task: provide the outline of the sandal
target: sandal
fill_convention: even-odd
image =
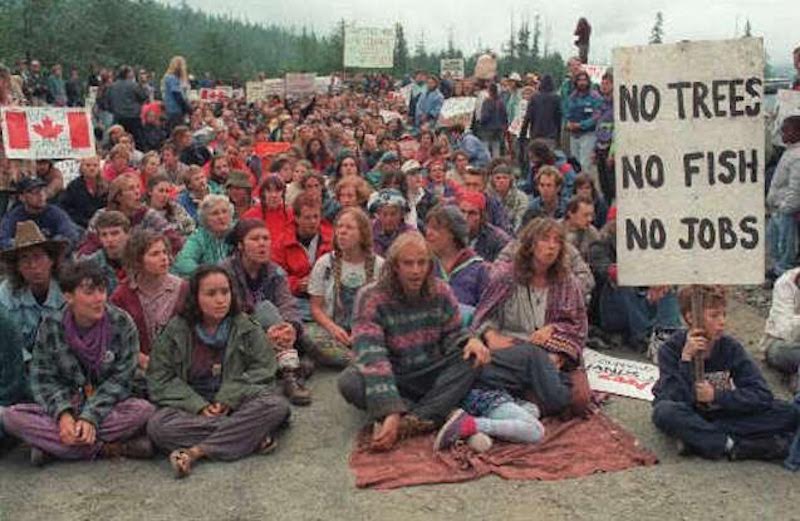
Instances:
[[[192,470],[192,458],[188,450],[182,449],[178,449],[171,452],[169,456],[169,460],[175,474],[175,478],[178,479],[184,478],[190,474]]]
[[[271,435],[267,435],[261,442],[255,452],[260,455],[266,455],[274,452],[277,447],[278,443],[276,438],[272,437]]]

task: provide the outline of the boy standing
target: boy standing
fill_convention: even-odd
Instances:
[[[658,355],[660,377],[653,391],[655,398],[652,418],[655,425],[666,434],[678,438],[680,453],[692,452],[709,459],[718,459],[726,455],[730,460],[751,459],[772,460],[786,458],[789,444],[797,426],[797,414],[789,403],[775,399],[756,365],[739,342],[724,332],[726,315],[726,296],[723,288],[716,286],[689,286],[681,289],[678,295],[681,314],[690,328],[675,333],[660,349]],[[692,324],[691,302],[693,291],[700,291],[703,303],[703,324]],[[696,381],[693,375],[695,359],[702,357],[704,367],[702,380]]]

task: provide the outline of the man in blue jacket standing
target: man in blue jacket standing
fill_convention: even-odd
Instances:
[[[566,127],[571,136],[570,145],[570,152],[580,163],[583,170],[588,170],[591,163],[591,155],[594,150],[596,142],[595,132],[600,115],[600,111],[603,104],[603,97],[592,89],[590,78],[586,72],[582,71],[575,74],[575,89],[570,96],[567,103],[566,119],[567,119]]]
[[[439,81],[436,76],[432,75],[427,78],[427,91],[421,94],[417,102],[415,116],[415,127],[419,128],[424,122],[436,122],[443,104],[444,98],[442,94],[439,90]]]

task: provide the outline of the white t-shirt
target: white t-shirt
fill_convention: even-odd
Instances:
[[[333,252],[324,254],[315,264],[311,273],[308,285],[308,293],[313,296],[322,296],[324,301],[324,309],[327,315],[336,321],[337,317],[333,317],[334,309],[334,285]],[[344,261],[342,265],[341,288],[339,297],[341,306],[340,310],[346,312],[348,319],[351,315],[356,292],[367,282],[365,263],[352,263]],[[377,279],[384,261],[382,257],[376,255],[373,276],[373,280]]]

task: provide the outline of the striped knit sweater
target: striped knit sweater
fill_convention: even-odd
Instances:
[[[353,331],[356,356],[356,367],[365,379],[367,412],[371,420],[377,420],[393,413],[405,412],[406,406],[397,388],[395,377],[421,371],[450,354],[459,351],[467,337],[467,331],[462,326],[457,302],[449,286],[441,280],[435,280],[433,295],[417,301],[410,301],[400,298],[373,283],[365,287],[359,292],[355,306]]]

